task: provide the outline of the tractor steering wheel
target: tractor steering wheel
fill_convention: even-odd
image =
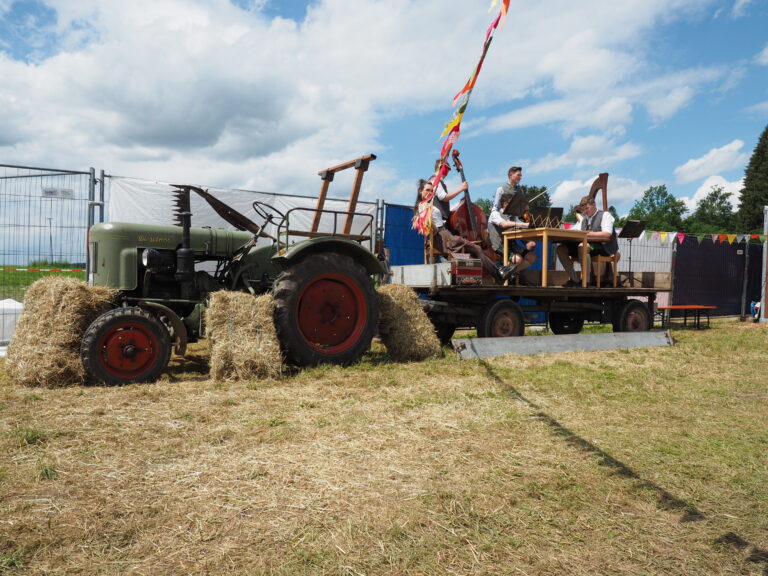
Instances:
[[[264,224],[272,223],[279,227],[279,226],[285,218],[285,214],[271,205],[258,201],[254,201],[252,206],[254,211],[260,218],[264,219],[265,223]],[[275,221],[275,216],[279,216],[279,221]]]

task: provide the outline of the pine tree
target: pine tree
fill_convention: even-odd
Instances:
[[[764,226],[764,217],[763,213],[764,207],[768,205],[768,126],[766,126],[753,152],[752,156],[745,172],[744,187],[741,191],[740,196],[741,202],[738,214],[739,231],[747,233],[762,233]]]

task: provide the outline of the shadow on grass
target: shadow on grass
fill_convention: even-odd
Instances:
[[[650,490],[656,494],[659,507],[665,510],[682,510],[681,522],[687,522],[703,520],[706,516],[692,504],[676,497],[650,480],[643,479],[640,475],[628,466],[592,443],[578,435],[542,410],[539,405],[527,398],[523,394],[503,380],[486,361],[480,361],[489,376],[502,386],[513,396],[518,400],[534,410],[534,417],[548,425],[555,435],[563,439],[570,445],[584,452],[596,456],[600,465],[608,467],[616,474],[634,480],[637,488]]]
[[[516,399],[526,405],[534,411],[534,417],[549,426],[555,435],[563,439],[568,444],[597,458],[600,465],[610,468],[614,473],[634,481],[637,488],[643,490],[649,490],[655,493],[659,507],[664,510],[682,511],[681,522],[690,522],[703,520],[707,517],[692,504],[675,496],[654,482],[643,478],[634,470],[602,449],[578,435],[545,412],[534,402],[501,378],[487,361],[479,360],[489,377],[498,383]],[[731,531],[713,541],[715,545],[726,545],[742,551],[751,547],[745,561],[757,564],[764,564],[763,575],[768,576],[768,551],[758,548]]]

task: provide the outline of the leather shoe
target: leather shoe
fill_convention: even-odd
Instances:
[[[514,276],[513,271],[511,266],[503,266],[498,269],[498,274],[496,277],[496,279],[499,284],[503,284],[508,281],[512,280]]]
[[[562,287],[579,287],[582,285],[578,282],[576,282],[570,279],[567,282],[562,285]]]

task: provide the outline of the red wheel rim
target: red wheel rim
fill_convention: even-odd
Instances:
[[[302,337],[310,347],[325,354],[334,354],[344,352],[356,343],[364,331],[367,320],[367,303],[361,287],[341,274],[326,274],[315,279],[305,287],[298,299],[297,316],[297,324]]]
[[[98,341],[99,360],[103,370],[111,376],[126,379],[137,377],[150,369],[156,358],[159,347],[156,335],[145,325],[138,323],[127,321],[112,328],[103,335]]]

